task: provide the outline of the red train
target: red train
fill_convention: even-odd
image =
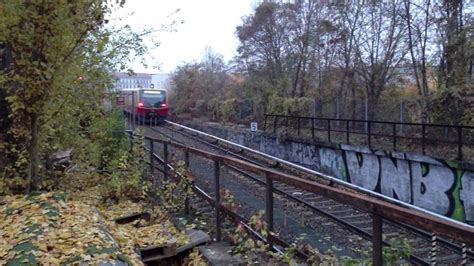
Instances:
[[[146,123],[153,123],[162,122],[167,119],[169,106],[168,108],[167,92],[166,90],[149,88],[147,89],[139,88],[134,89],[123,89],[121,93],[122,97],[124,97],[124,112],[130,115],[134,115],[136,119],[138,119]]]

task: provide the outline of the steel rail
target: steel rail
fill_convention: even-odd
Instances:
[[[258,163],[245,157],[235,153],[231,151],[226,150],[219,146],[215,144],[207,142],[207,141],[197,138],[196,137],[187,135],[186,137],[194,140],[204,144],[223,151],[242,160],[259,165],[260,166],[265,166],[263,165]],[[150,129],[157,133],[158,133],[168,138],[173,139],[177,142],[184,143],[181,141],[179,141],[175,138],[165,134],[154,128],[150,127]],[[177,132],[183,134],[185,134],[177,130],[174,132]],[[171,129],[172,130],[173,129],[169,128],[167,129]]]
[[[365,238],[370,240],[372,235],[341,219],[321,209],[316,207],[304,200],[298,198],[278,188],[274,187],[273,190],[279,194],[287,197],[317,212],[330,218],[353,231],[361,235]],[[266,182],[258,178],[251,175],[244,171],[232,166],[226,166],[230,169],[240,174],[245,176],[262,185],[266,185]],[[204,141],[199,139],[195,139],[205,142],[204,143],[231,155],[236,155],[236,154],[223,148]],[[260,166],[265,167],[264,165],[258,162],[246,158],[246,161]],[[164,133],[157,131],[161,134],[165,135]],[[181,142],[174,138],[176,142]],[[389,245],[386,241],[384,244]],[[183,134],[185,134],[181,132],[175,131]],[[166,137],[173,138],[168,136]],[[238,155],[236,156],[243,157]],[[172,130],[174,129],[168,128]]]
[[[237,159],[193,148],[173,142],[160,140],[149,137],[145,137],[145,139],[167,144],[211,160],[241,168],[257,174],[264,175],[273,180],[288,184],[301,189],[319,194],[340,202],[350,205],[386,219],[398,221],[418,227],[422,227],[470,245],[474,245],[474,227],[428,213],[405,208],[392,203],[373,198],[363,195],[322,184],[286,174],[262,167]]]
[[[284,160],[253,149],[247,147],[224,139],[211,135],[201,131],[191,128],[166,120],[165,122],[170,124],[187,130],[216,140],[220,142],[228,144],[253,153],[263,157],[302,171],[307,173],[313,175],[323,178],[330,182],[330,187],[333,184],[337,184],[371,196],[391,203],[409,209],[413,210],[418,211],[427,215],[431,215],[436,217],[440,219],[446,220],[458,225],[462,226],[466,226],[466,224],[446,217],[441,215],[424,209],[389,197],[358,186],[352,184],[328,175]]]
[[[322,214],[342,225],[357,233],[363,237],[367,239],[372,235],[343,220],[342,220],[335,216],[317,208],[305,201],[297,198],[291,195],[276,188],[274,190],[283,195],[297,202],[299,202],[313,210]],[[403,228],[407,229],[411,231],[417,235],[428,240],[431,238],[431,235],[426,232],[415,227],[391,220],[394,226]],[[461,253],[461,246],[448,241],[442,238],[438,238],[438,240],[443,246],[452,251],[459,254]],[[195,140],[221,150],[235,156],[243,157],[239,155],[224,149],[214,144],[209,143],[201,139],[191,136]],[[259,180],[236,168],[232,170],[237,171],[258,182],[264,185],[264,181]],[[428,262],[416,256],[411,255],[410,259],[418,263],[425,264]],[[468,250],[467,252],[470,257],[474,257],[474,252]],[[170,128],[169,129],[184,135],[181,131]],[[390,245],[386,241],[382,241],[384,245]],[[222,140],[217,137],[210,135],[215,138],[222,142]],[[255,162],[254,163],[258,165],[263,166],[263,165]],[[244,157],[246,161],[253,162],[251,161]],[[241,149],[240,145],[233,143],[235,145],[239,146]],[[161,132],[154,130],[162,134]],[[208,133],[200,132],[204,134]]]
[[[277,193],[305,206],[331,219],[366,239],[370,240],[373,235],[357,227],[324,210],[318,208],[304,200],[296,197],[278,188],[274,187],[273,190]],[[184,133],[171,127],[166,127],[167,129],[178,133],[186,137],[197,141],[234,156],[245,159],[247,161],[260,166],[265,166],[260,163],[237,154],[219,146],[206,141]],[[427,240],[431,240],[431,235],[415,227],[398,222],[391,221],[395,227],[409,229],[413,233]],[[448,241],[439,237],[438,241],[445,247],[456,253],[461,253],[461,246]],[[265,186],[266,182],[243,171],[235,167],[227,166],[227,167],[236,172],[247,177],[260,184]],[[410,260],[423,265],[429,265],[429,263],[420,257],[414,255],[410,255]],[[163,133],[158,130],[151,128],[154,131],[168,138],[173,139],[177,142],[184,143],[169,135]],[[384,240],[381,242],[386,246],[390,246],[390,244]],[[474,252],[468,251],[466,252],[472,257],[474,256]]]
[[[273,187],[273,191],[290,199],[302,204],[307,207],[333,220],[343,226],[355,232],[356,234],[360,235],[366,239],[371,240],[372,235],[367,232],[362,230],[355,226],[333,215],[328,212],[316,207],[311,204],[288,193],[278,188]],[[264,167],[264,165],[252,160],[234,153],[219,146],[205,141],[201,139],[190,136],[178,130],[168,127],[167,129],[177,132],[188,138],[192,139],[222,151],[230,155],[235,156],[251,163]],[[258,178],[253,176],[248,173],[237,168],[233,166],[226,165],[226,167],[233,171],[238,173],[262,185],[266,185],[266,182]],[[155,132],[160,134],[179,143],[184,144],[184,142],[153,128],[150,128]],[[420,258],[413,256],[410,257],[414,257],[413,260],[419,263],[424,265],[428,265],[429,263]],[[389,242],[383,241],[384,246],[390,246]]]
[[[300,203],[309,208],[329,218],[351,230],[365,238],[370,240],[371,234],[323,210],[318,208],[307,202],[277,188],[273,188],[274,191],[281,195],[285,196],[290,199]],[[166,128],[183,135],[184,136],[192,139],[220,150],[229,154],[260,166],[265,166],[253,160],[251,160],[221,147],[217,145],[184,133],[171,127]],[[395,221],[390,221],[397,227],[407,229],[420,237],[430,240],[431,238],[431,234],[412,226]],[[442,238],[438,238],[438,240],[443,246],[452,251],[461,254],[461,246],[448,241]],[[235,167],[227,166],[232,170],[249,178],[263,185],[267,183]],[[410,259],[418,263],[425,264],[429,264],[424,260],[412,254]],[[168,138],[173,139],[178,142],[184,143],[175,138],[163,133],[158,130],[151,128],[154,131]],[[468,250],[467,253],[470,257],[474,257],[474,252]],[[389,242],[383,241],[383,245],[390,246]]]
[[[266,243],[268,243],[268,240],[250,226],[248,220],[242,216],[225,207],[226,206],[219,205],[220,210],[224,211],[230,218],[238,223],[240,223],[252,234],[257,238],[261,240]],[[201,188],[194,183],[191,186],[195,194],[207,201],[212,205],[216,205],[216,201],[207,193]],[[165,161],[155,153],[150,150],[149,148],[144,145],[141,146],[148,152],[152,152],[154,159],[158,160],[165,167],[166,167],[175,173],[181,178],[185,178],[181,174],[175,171],[174,167],[170,164],[164,165]],[[289,244],[274,234],[270,237],[281,246],[284,248],[290,246]],[[272,246],[272,249],[279,254],[283,254],[282,250],[275,246]],[[299,257],[307,258],[307,255],[297,250]],[[164,170],[159,168],[155,166],[155,170],[156,169],[164,173]],[[147,162],[148,165],[152,163]]]

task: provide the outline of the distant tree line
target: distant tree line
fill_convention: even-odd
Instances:
[[[338,101],[343,117],[361,119],[362,103],[366,103],[369,119],[393,120],[392,109],[386,108],[405,100],[410,111],[406,119],[418,122],[470,123],[474,121],[474,91],[473,87],[474,41],[473,4],[460,0],[331,1],[327,0],[299,0],[295,1],[262,1],[249,16],[243,18],[242,24],[237,27],[236,33],[240,41],[236,57],[227,66],[220,56],[209,52],[201,63],[189,63],[178,68],[174,75],[174,85],[177,113],[207,113],[209,117],[216,119],[232,119],[254,119],[266,112],[289,113],[303,115],[323,115],[328,103]],[[239,108],[250,109],[242,114]]]

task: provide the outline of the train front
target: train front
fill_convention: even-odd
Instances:
[[[168,107],[166,91],[164,90],[139,90],[139,100],[137,106],[137,114],[148,123],[152,123],[163,122],[167,118],[168,112]]]

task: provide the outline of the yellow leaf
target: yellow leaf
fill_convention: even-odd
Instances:
[[[46,252],[48,252],[48,249],[46,244],[44,243],[38,243],[37,245],[39,249],[40,250]]]

